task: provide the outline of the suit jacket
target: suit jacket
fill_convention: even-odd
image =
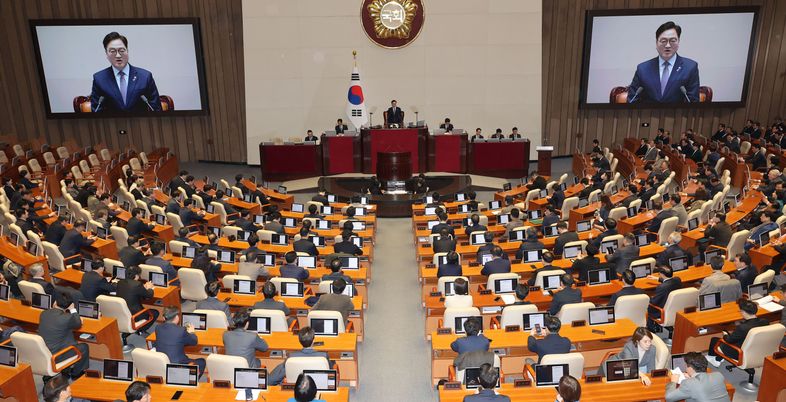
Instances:
[[[579,240],[579,235],[575,232],[567,232],[560,234],[557,238],[555,242],[554,249],[554,253],[557,255],[562,255],[565,244]]]
[[[66,347],[76,345],[76,341],[74,337],[73,331],[82,327],[82,321],[76,312],[72,314],[57,308],[52,308],[42,312],[40,315],[39,334],[43,339],[50,352],[55,353]]]
[[[533,336],[529,336],[527,345],[529,350],[530,351],[538,355],[538,364],[544,356],[550,354],[558,354],[569,353],[571,348],[571,342],[568,338],[563,337],[556,333],[551,333],[543,338],[539,339]]]
[[[387,110],[387,122],[390,126],[390,124],[399,124],[399,125],[403,124],[404,114],[403,110],[399,107],[394,108],[390,106]]]
[[[557,214],[553,214],[549,216],[545,216],[542,220],[542,227],[545,227],[550,226],[559,222],[560,217]]]
[[[480,350],[485,351],[489,349],[490,342],[488,338],[483,335],[477,335],[475,336],[467,336],[458,338],[451,343],[451,349],[455,352],[459,354]]]
[[[686,103],[685,95],[681,91],[680,87],[684,86],[691,103],[699,102],[699,77],[698,64],[693,60],[678,55],[674,55],[670,61],[668,82],[662,94],[661,91],[661,78],[659,62],[659,57],[655,57],[638,65],[630,86],[631,91],[635,91],[642,86],[644,90],[635,100],[632,92],[628,98],[628,102],[651,103]]]
[[[556,209],[561,209],[563,205],[565,199],[565,195],[563,191],[559,190],[556,190],[552,195],[549,200],[550,204]]]
[[[41,278],[31,278],[30,281],[34,283],[38,284],[42,286],[46,294],[54,296],[55,294],[55,289],[53,284]]]
[[[445,276],[462,276],[462,269],[461,265],[457,264],[445,264],[440,266],[439,267],[437,273],[438,278]]]
[[[441,238],[437,238],[432,241],[432,246],[434,253],[440,253],[452,251],[455,251],[456,247],[456,241],[450,238],[443,239]]]
[[[465,229],[465,234],[469,236],[471,233],[477,231],[484,232],[488,230],[486,226],[479,224],[477,225],[467,226]]]
[[[335,128],[336,134],[342,134],[346,131],[348,130],[348,126],[345,124],[341,124],[343,125],[336,125]]]
[[[728,246],[730,239],[733,234],[732,230],[728,223],[724,221],[710,227],[705,230],[704,234],[704,238],[708,239],[710,245],[715,245],[719,246],[724,247]]]
[[[151,72],[129,64],[129,70],[127,78],[126,98],[124,103],[116,80],[114,68],[111,66],[99,71],[94,74],[91,95],[91,110],[102,112],[149,112],[151,107],[154,111],[161,111],[161,103],[156,85]],[[140,97],[144,96],[148,99],[149,107]],[[100,97],[104,98],[99,107]]]
[[[117,288],[116,293],[117,297],[123,298],[126,302],[131,313],[135,314],[142,310],[142,300],[152,298],[154,294],[153,289],[145,289],[142,284],[142,283],[133,279],[122,279],[117,284]]]
[[[150,256],[145,262],[145,264],[161,267],[163,271],[168,276],[168,280],[170,281],[178,277],[178,271],[174,267],[171,262],[164,259],[158,256]],[[180,283],[177,281],[172,284],[176,286]]]
[[[520,260],[523,259],[525,252],[529,251],[538,250],[542,250],[546,248],[544,244],[536,238],[528,239],[522,242],[517,251],[515,258]]]
[[[176,364],[185,364],[191,361],[185,354],[184,349],[187,346],[197,345],[198,340],[197,335],[193,333],[188,333],[184,327],[169,322],[165,322],[157,325],[155,329],[156,339],[155,345],[158,352],[165,353],[169,358],[171,363]],[[225,344],[225,348],[230,345]]]
[[[146,263],[146,258],[142,252],[132,246],[126,246],[119,251],[119,257],[121,261],[126,268],[137,265]]]
[[[298,351],[294,351],[288,354],[288,358],[293,357],[323,357],[328,361],[330,366],[332,367],[334,363],[329,360],[327,352],[315,351],[311,346]],[[274,368],[270,373],[268,379],[270,385],[278,385],[283,381],[285,374],[286,360]]]
[[[537,176],[533,181],[533,182],[527,185],[527,188],[531,190],[536,189],[542,190],[546,188],[547,184],[546,179],[542,176]]]
[[[578,272],[579,281],[588,281],[588,271],[593,269],[597,269],[600,264],[600,260],[596,257],[588,256],[577,260],[573,263],[572,268],[573,272]]]
[[[196,309],[205,310],[215,310],[224,312],[228,320],[231,316],[231,312],[228,304],[213,297],[208,297],[201,301],[197,302]]]
[[[311,256],[318,256],[319,252],[315,244],[310,240],[306,238],[302,238],[293,243],[293,248],[295,252],[304,252]]]
[[[760,151],[745,158],[746,162],[751,163],[752,165],[752,170],[756,170],[762,168],[767,168],[767,160],[763,153]]]
[[[681,257],[687,255],[685,251],[677,244],[672,244],[667,247],[664,251],[657,256],[656,261],[657,265],[668,265],[670,258]],[[690,262],[690,256],[689,259]]]
[[[656,349],[654,346],[645,352],[643,357],[639,358],[638,347],[634,345],[632,340],[628,340],[625,344],[621,352],[609,358],[612,361],[616,360],[635,359],[639,359],[638,366],[641,367],[646,367],[645,373],[648,373],[656,369]],[[605,368],[605,363],[601,366]]]
[[[284,278],[293,278],[302,281],[308,279],[309,275],[308,271],[302,267],[300,267],[295,264],[283,264],[280,269],[280,276]]]
[[[81,284],[79,289],[83,296],[84,300],[95,302],[98,295],[108,295],[112,292],[116,291],[116,285],[107,281],[104,277],[95,272],[91,271],[84,274],[82,278]]]
[[[240,217],[235,220],[234,225],[235,226],[239,227],[243,230],[245,231],[254,233],[261,228],[254,224],[253,222],[242,217]]]
[[[264,352],[268,350],[267,342],[259,337],[257,333],[248,331],[242,328],[224,332],[223,337],[223,343],[225,346],[225,354],[227,355],[244,357],[247,361],[250,368],[260,368],[260,362],[256,357],[256,351]]]
[[[572,288],[565,288],[558,292],[554,293],[549,311],[549,315],[555,316],[561,309],[563,305],[567,304],[576,303],[580,303],[582,300],[582,293],[580,289]]]
[[[436,234],[440,233],[440,232],[443,227],[448,229],[449,234],[456,236],[455,235],[454,228],[450,225],[447,223],[442,222],[437,224],[432,227],[431,232],[432,234]]]
[[[639,249],[636,245],[631,245],[626,247],[624,246],[618,249],[611,255],[607,257],[607,262],[616,264],[615,270],[617,274],[620,274],[630,267],[631,263],[635,260],[639,258]]]
[[[656,233],[660,228],[663,220],[676,216],[676,212],[670,209],[665,210],[661,210],[653,219],[647,229],[648,231]],[[647,200],[643,201],[644,202]]]
[[[333,248],[335,253],[344,253],[357,256],[362,255],[363,253],[362,249],[350,241],[340,241],[342,242],[335,243]]]
[[[745,292],[747,292],[747,287],[752,284],[755,278],[758,274],[758,271],[756,267],[751,265],[741,270],[738,270],[735,276],[740,282],[741,289]]]
[[[663,307],[668,298],[668,296],[672,291],[677,290],[682,288],[682,280],[678,277],[674,277],[665,281],[657,286],[655,290],[655,294],[651,298],[650,304],[657,305],[655,306]]]
[[[196,223],[195,221],[197,221],[201,219],[198,213],[190,208],[185,207],[180,209],[178,215],[181,221],[184,226],[190,226]]]
[[[511,261],[501,258],[495,258],[485,263],[481,271],[481,275],[487,276],[492,274],[501,273],[507,273],[511,272]]]
[[[684,400],[687,402],[731,402],[726,387],[724,376],[720,372],[716,371],[711,373],[697,373],[695,377],[684,379],[678,388],[675,382],[670,382],[666,384],[665,398],[667,402],[674,402]]]
[[[678,224],[681,225],[685,226],[687,223],[688,217],[688,213],[684,205],[683,204],[679,204],[679,205],[674,206],[670,209],[674,212],[674,216],[678,216]]]
[[[59,246],[66,232],[66,228],[58,221],[54,221],[47,229],[44,235],[45,240],[49,242]]]
[[[83,237],[81,233],[74,229],[66,231],[60,244],[59,249],[62,255],[66,258],[78,254],[81,248],[91,245],[94,240],[88,240],[87,238]]]
[[[496,394],[494,390],[486,390],[484,389],[473,395],[468,395],[464,397],[463,402],[509,402],[511,401],[510,397],[504,395],[500,395]]]
[[[315,311],[323,310],[340,312],[345,323],[348,319],[350,311],[354,310],[354,305],[351,297],[341,294],[328,293],[321,296],[316,304],[311,309]]]
[[[631,295],[646,294],[643,290],[638,288],[634,286],[624,286],[622,289],[612,295],[607,305],[608,306],[614,306],[614,305],[619,297]]]
[[[277,233],[278,234],[285,234],[285,230],[283,225],[279,222],[274,221],[270,221],[265,223],[264,229],[272,231]]]
[[[180,205],[177,200],[177,198],[173,197],[168,201],[165,208],[165,212],[168,213],[180,214],[180,212],[182,209]]]
[[[278,310],[284,312],[285,315],[290,315],[290,310],[283,301],[277,301],[273,299],[264,299],[257,302],[253,305],[252,309]]]
[[[126,228],[129,236],[137,236],[142,234],[147,231],[151,231],[155,228],[155,224],[148,224],[135,217],[131,217],[128,221]]]

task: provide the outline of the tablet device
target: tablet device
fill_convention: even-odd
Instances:
[[[207,314],[203,313],[189,313],[183,312],[182,317],[181,324],[184,328],[187,324],[191,324],[195,330],[207,330]]]
[[[235,389],[246,389],[267,390],[267,368],[234,368],[234,380],[233,384]]]
[[[45,293],[41,293],[33,292],[31,298],[32,300],[31,305],[32,307],[44,310],[51,308],[52,304],[52,296]]]
[[[17,362],[17,351],[15,347],[6,345],[0,345],[0,365],[11,367],[15,367]]]
[[[720,292],[713,292],[699,295],[699,310],[702,311],[716,309],[721,307],[721,301]]]
[[[615,322],[615,318],[614,307],[611,306],[607,307],[603,307],[593,308],[589,309],[589,325],[599,325],[613,323]]]
[[[154,286],[161,287],[168,287],[168,276],[166,273],[154,272],[150,272],[150,280],[153,284]]]
[[[322,392],[335,392],[337,389],[338,381],[337,370],[303,370],[303,374],[311,377],[314,381],[317,387],[317,391]]]
[[[311,318],[309,324],[314,331],[315,336],[338,336],[339,323],[338,319],[332,318]]]
[[[639,380],[639,374],[638,359],[627,359],[625,360],[618,360],[606,361],[606,381],[611,382],[635,380]]]
[[[134,365],[132,361],[109,359],[105,359],[103,362],[103,378],[109,380],[113,380],[130,382],[134,380]]]
[[[507,278],[505,279],[496,279],[494,282],[494,293],[497,294],[511,293],[515,292],[517,285],[517,278]]]
[[[301,282],[281,282],[281,291],[280,293],[282,297],[304,297],[304,284]]]
[[[94,302],[84,301],[77,301],[77,311],[79,316],[84,318],[97,319],[99,318],[99,307],[98,303]]]
[[[554,386],[558,385],[561,378],[565,375],[569,374],[568,364],[561,364],[547,365],[537,364],[535,367],[535,384],[537,387]]]
[[[248,323],[248,330],[257,332],[259,334],[271,334],[271,317],[250,317]]]
[[[233,293],[239,294],[252,295],[256,294],[256,281],[253,280],[235,279],[233,283]]]
[[[558,289],[560,285],[560,281],[561,273],[556,275],[544,275],[542,279],[543,279],[543,290],[551,290]]]
[[[189,386],[196,387],[198,383],[198,366],[194,365],[172,364],[166,364],[166,385],[185,386]]]

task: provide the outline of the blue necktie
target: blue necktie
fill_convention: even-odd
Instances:
[[[121,71],[118,73],[120,77],[119,86],[120,91],[123,102],[126,103],[127,89],[127,84],[124,71]]]
[[[670,63],[667,61],[663,63],[663,65],[664,69],[661,78],[661,94],[662,96],[664,92],[668,82],[670,74],[670,68],[669,70]]]

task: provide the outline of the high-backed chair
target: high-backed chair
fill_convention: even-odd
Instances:
[[[657,233],[659,243],[663,243],[667,240],[669,235],[675,231],[676,231],[679,220],[678,216],[673,216],[662,221],[659,229]]]
[[[677,312],[683,312],[685,308],[697,306],[699,293],[698,289],[694,288],[684,288],[672,291],[669,295],[663,308],[652,304],[648,307],[657,310],[660,314],[658,318],[650,314],[649,318],[656,323],[667,330],[670,338],[671,337]],[[666,342],[671,343],[670,340]]]
[[[596,306],[590,302],[583,302],[581,303],[571,303],[563,305],[559,312],[557,314],[557,318],[559,318],[562,323],[569,323],[581,320],[586,321],[589,317],[589,310]]]
[[[340,312],[336,311],[326,310],[310,310],[307,316],[307,320],[310,324],[312,319],[337,319],[338,325],[337,331],[339,334],[347,332],[354,332],[354,328],[352,322],[345,323],[343,317]]]
[[[463,317],[480,316],[480,310],[475,307],[452,307],[450,308],[446,308],[443,317],[443,319],[439,321],[439,327],[450,328],[455,334],[456,330],[455,322],[457,317]],[[458,330],[463,331],[463,327]]]
[[[775,276],[775,271],[771,269],[769,269],[757,275],[754,279],[753,284],[757,284],[766,283],[770,286]]]
[[[758,327],[751,329],[740,347],[734,345],[726,342],[722,337],[715,346],[714,352],[720,357],[748,373],[748,381],[739,383],[739,386],[749,391],[756,392],[759,387],[754,383],[755,369],[763,366],[764,359],[777,351],[786,331],[786,327],[779,323]],[[726,355],[721,348],[721,344],[737,351],[738,355],[736,359]],[[732,365],[726,368],[731,371]]]
[[[579,198],[574,196],[567,198],[563,201],[563,205],[561,211],[561,216],[560,220],[565,221],[569,220],[570,210],[577,208],[579,203]]]
[[[27,234],[28,241],[32,242],[37,245],[36,246],[36,251],[35,256],[39,256],[43,255],[44,249],[43,251],[43,246],[42,241],[39,235],[33,231],[28,229]]]
[[[230,383],[234,383],[234,373],[236,368],[248,368],[248,362],[243,356],[232,356],[215,353],[211,353],[206,357],[207,369],[211,382],[218,381],[229,381]]]
[[[582,353],[578,352],[573,353],[555,354],[548,354],[543,356],[540,362],[543,365],[568,364],[569,374],[577,379],[582,379],[584,372],[585,359]]]
[[[627,209],[623,206],[621,207],[617,207],[610,210],[608,217],[614,219],[618,221],[623,218],[627,217]]]
[[[183,242],[175,240],[170,240],[168,244],[169,245],[169,249],[172,254],[174,254],[182,256],[184,248],[189,246],[188,243]]]
[[[650,300],[649,296],[645,294],[641,294],[639,295],[633,295],[621,296],[615,301],[614,310],[616,319],[629,319],[635,323],[639,327],[646,327],[646,322],[648,307]]]
[[[726,254],[728,260],[733,260],[737,254],[741,254],[744,252],[744,248],[746,241],[750,234],[749,230],[741,230],[733,233],[728,244],[726,248],[719,246],[713,245],[712,248],[717,248],[725,250]]]
[[[653,336],[652,345],[655,349],[656,359],[656,364],[655,369],[661,369],[666,368],[669,361],[670,353],[669,347],[666,344],[661,338],[657,336]]]
[[[270,318],[270,324],[271,332],[289,332],[297,326],[297,320],[294,320],[291,325],[288,325],[286,316],[283,311],[279,310],[257,309],[253,309],[250,314],[251,317],[266,317]]]
[[[17,284],[25,300],[32,301],[32,297],[33,293],[38,293],[42,294],[45,293],[43,286],[41,284],[25,280],[20,280]]]
[[[50,377],[54,376],[78,362],[82,357],[81,351],[74,346],[69,346],[52,354],[40,335],[18,331],[10,335],[11,340],[18,353],[18,361],[30,364],[33,374]],[[58,363],[55,361],[61,356],[71,351],[76,355],[65,359]]]
[[[285,365],[285,382],[294,383],[295,379],[305,370],[326,370],[330,369],[328,360],[322,356],[310,356],[306,357],[291,357],[286,360]]]
[[[207,282],[203,271],[199,269],[187,268],[180,268],[178,271],[178,278],[180,281],[180,291],[182,299],[193,301],[200,301],[205,299],[208,297],[205,289]]]
[[[217,310],[199,309],[195,309],[194,313],[206,314],[207,319],[206,326],[208,329],[213,328],[218,328],[226,330],[229,326],[228,320],[226,314],[222,311]]]
[[[129,335],[138,332],[140,329],[149,324],[155,319],[152,310],[145,308],[134,314],[131,313],[124,298],[105,295],[100,295],[96,298],[101,314],[106,317],[115,318],[124,344],[124,352],[128,352],[132,347],[127,344],[126,340]]]
[[[44,255],[46,256],[49,266],[50,272],[54,273],[62,271],[66,268],[66,261],[57,246],[47,241],[43,241],[42,243]],[[76,259],[70,256],[69,261],[75,262]]]
[[[496,326],[498,328],[504,328],[508,326],[518,326],[523,329],[524,327],[523,318],[523,314],[532,313],[537,313],[538,309],[536,305],[531,304],[527,305],[509,305],[503,308],[499,323],[495,317],[492,317],[492,326]]]
[[[122,227],[114,225],[110,227],[110,231],[113,238],[116,244],[118,251],[128,246],[128,239],[129,235],[126,229]]]
[[[140,348],[132,350],[131,355],[137,378],[145,378],[148,376],[152,376],[164,378],[166,377],[166,365],[171,363],[168,357],[165,353]]]

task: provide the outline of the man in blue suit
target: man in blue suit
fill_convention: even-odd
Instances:
[[[151,72],[138,67],[132,66],[128,63],[129,55],[127,38],[116,32],[111,32],[102,39],[107,58],[111,66],[94,74],[91,95],[91,111],[96,112],[134,112],[161,111],[161,104],[158,91]]]
[[[656,31],[656,46],[659,56],[639,64],[629,88],[628,103],[642,102],[647,103],[672,103],[699,102],[699,75],[698,64],[693,60],[678,55],[681,32],[681,27],[670,21],[661,25]]]
[[[187,323],[185,327],[179,325],[180,321],[179,309],[175,307],[166,307],[163,314],[165,322],[157,326],[155,330],[156,338],[156,350],[166,354],[169,358],[170,362],[174,364],[196,364],[199,368],[200,376],[205,370],[206,364],[206,360],[202,358],[195,359],[191,359],[186,355],[184,350],[186,346],[192,346],[197,344],[198,339],[193,326]]]
[[[476,317],[471,317],[464,321],[463,326],[467,337],[458,338],[451,343],[451,349],[455,352],[459,354],[475,351],[487,351],[490,344],[490,340],[480,333],[482,329],[482,323]]]

